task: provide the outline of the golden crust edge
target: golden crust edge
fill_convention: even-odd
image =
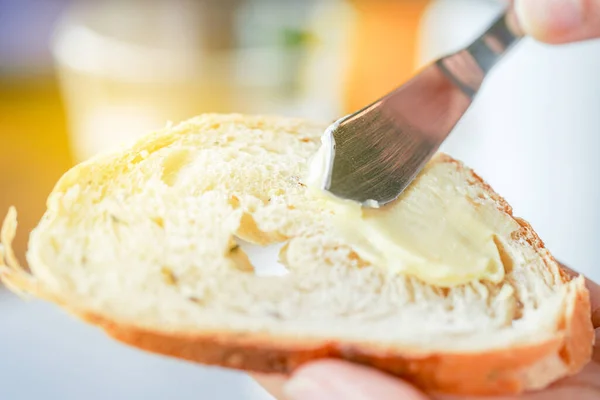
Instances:
[[[370,367],[407,380],[425,391],[459,395],[508,395],[541,388],[559,379],[578,372],[590,359],[593,334],[590,319],[588,294],[581,276],[571,282],[570,298],[556,333],[550,340],[533,345],[517,346],[474,353],[435,353],[426,354],[406,348],[397,348],[369,343],[303,338],[280,337],[272,334],[248,333],[238,334],[226,331],[184,332],[168,333],[123,323],[87,310],[78,309],[74,302],[31,286],[23,287],[24,291],[37,290],[33,295],[58,304],[77,317],[104,330],[109,336],[125,344],[150,352],[203,364],[259,373],[292,374],[295,370],[308,362],[323,359],[340,359]],[[558,358],[563,361],[564,365],[558,366],[554,363],[545,366],[545,361]],[[541,373],[534,375],[529,372],[534,366]]]

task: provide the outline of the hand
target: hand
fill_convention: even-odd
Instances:
[[[600,37],[600,0],[511,0],[514,4],[517,16],[521,27],[526,33],[543,42],[555,44],[572,42]]]
[[[254,377],[263,387],[279,400],[333,400],[337,399],[356,400],[486,400],[482,398],[442,396],[430,397],[403,381],[372,369],[337,360],[325,360],[312,363],[300,368],[288,381],[281,377],[255,375]],[[545,391],[521,396],[494,397],[495,400],[562,400],[566,399],[587,400],[598,400],[600,396],[600,328],[600,285],[588,281],[593,313],[592,317],[596,330],[596,343],[593,359],[580,374],[557,383]]]

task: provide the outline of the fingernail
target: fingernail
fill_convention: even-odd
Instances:
[[[548,39],[551,40],[559,36],[567,33],[580,27],[584,19],[584,13],[583,0],[517,0],[515,3],[515,10],[519,19],[520,24],[527,32],[533,36],[544,40]]]

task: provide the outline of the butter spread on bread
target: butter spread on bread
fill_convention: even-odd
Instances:
[[[518,224],[513,218],[479,206],[480,200],[470,198],[460,183],[460,175],[448,174],[444,166],[434,162],[425,168],[412,186],[405,191],[398,200],[380,208],[364,208],[357,202],[338,198],[321,189],[320,183],[324,178],[326,161],[324,151],[328,147],[322,146],[311,160],[306,180],[313,192],[323,198],[335,213],[334,221],[337,233],[346,239],[360,257],[373,265],[385,268],[392,272],[412,275],[429,284],[442,287],[456,286],[476,280],[488,280],[496,284],[504,280],[504,266],[501,257],[512,258],[497,232],[501,232],[505,235],[518,229]]]

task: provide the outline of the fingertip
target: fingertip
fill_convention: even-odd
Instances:
[[[417,400],[427,400],[426,396],[410,384],[381,372],[369,368],[346,362],[335,360],[323,360],[307,364],[298,369],[286,385],[284,391],[290,400],[316,399],[330,399],[337,398],[351,400],[379,399],[384,400],[390,399]]]
[[[589,0],[515,0],[515,11],[522,29],[529,35],[543,42],[554,44],[558,44],[589,39],[600,36],[600,3],[589,2]]]
[[[580,26],[583,19],[581,7],[581,1],[577,0],[516,0],[515,5],[515,10],[520,22],[522,28],[530,35],[542,41],[549,42],[554,42]]]

